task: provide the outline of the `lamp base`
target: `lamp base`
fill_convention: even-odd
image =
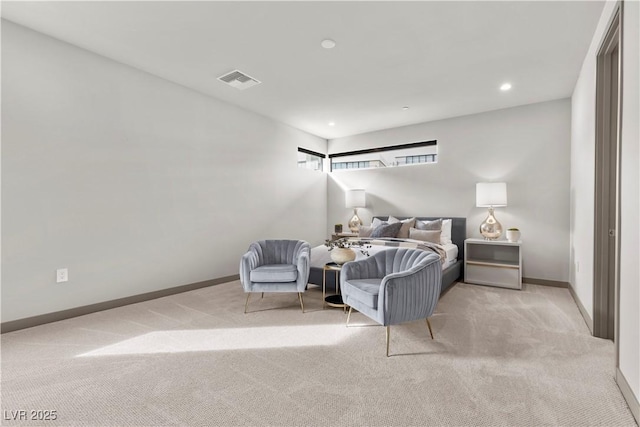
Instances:
[[[490,207],[488,216],[485,220],[480,226],[480,232],[483,237],[487,240],[495,240],[499,238],[502,234],[502,226],[497,220],[494,215],[494,210]]]
[[[357,212],[357,208],[354,208],[354,214],[353,216],[348,223],[349,228],[352,233],[358,233],[359,229],[363,224],[360,218],[358,217]]]

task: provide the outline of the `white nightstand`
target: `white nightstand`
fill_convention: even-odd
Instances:
[[[470,238],[465,240],[465,282],[470,283],[522,290],[522,263],[521,242],[509,242],[505,240],[489,240]]]

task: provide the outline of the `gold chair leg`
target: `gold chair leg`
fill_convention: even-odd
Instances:
[[[298,294],[302,310],[302,313],[304,313],[304,307],[302,293],[298,292]]]
[[[349,323],[352,310],[352,308],[350,305],[347,317],[346,326],[347,328],[349,324]]]
[[[390,326],[386,326],[386,356],[389,357],[389,353],[390,335]]]
[[[245,304],[244,312],[245,314],[247,313],[247,309],[250,296],[250,293],[247,293],[247,296]]]
[[[430,334],[432,339],[434,339],[434,338],[431,325],[429,319],[430,318],[426,318],[426,322],[429,329]]]

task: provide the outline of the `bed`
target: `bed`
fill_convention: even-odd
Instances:
[[[454,217],[416,217],[416,219],[423,221],[433,221],[441,218],[446,219],[451,219],[451,244],[441,246],[446,256],[443,262],[443,269],[441,293],[447,289],[460,278],[463,277],[464,243],[466,236],[466,218]],[[326,246],[322,245],[312,248],[310,261],[311,267],[309,279],[309,283],[322,286],[323,272],[323,265],[331,261],[329,252]],[[410,243],[415,241],[393,238],[395,239],[379,239],[388,241],[387,246],[372,245],[368,251],[369,253],[400,245],[404,242]],[[327,274],[326,278],[326,282],[327,289],[335,290],[335,274]],[[387,221],[389,216],[373,216],[374,220]],[[367,255],[361,254],[359,250],[355,248],[357,259],[361,259]],[[395,218],[402,221],[413,217],[396,216]]]

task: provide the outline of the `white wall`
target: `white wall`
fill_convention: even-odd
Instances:
[[[639,216],[640,178],[638,172],[640,161],[638,118],[640,114],[638,103],[639,86],[638,81],[639,41],[639,4],[635,1],[626,1],[624,5],[623,28],[623,55],[621,153],[621,194],[620,249],[619,369],[635,395],[635,409],[640,395],[640,320],[638,312],[640,297],[638,286],[640,275],[638,256],[640,252],[640,231],[638,221]],[[615,11],[616,3],[607,1],[584,62],[572,97],[571,162],[571,243],[572,265],[571,282],[578,297],[592,319],[593,317],[594,194],[595,166],[595,125],[596,55]]]
[[[487,209],[475,207],[475,183],[483,181],[504,181],[508,183],[508,208],[496,208],[496,216],[504,227],[518,227],[522,231],[524,271],[525,277],[567,282],[569,278],[569,189],[570,103],[568,99],[559,100],[369,133],[329,141],[329,153],[431,140],[438,140],[438,164],[354,171],[337,171],[330,175],[328,186],[328,225],[331,229],[335,223],[348,223],[351,211],[345,207],[344,189],[363,188],[367,191],[367,208],[361,211],[363,220],[366,224],[373,215],[387,215],[459,216],[467,218],[467,236],[480,237],[478,227],[487,215]]]
[[[639,80],[640,70],[639,64],[640,60],[640,3],[636,1],[628,1],[624,3],[623,22],[623,80],[621,146],[621,230],[620,286],[619,369],[626,379],[635,396],[636,402],[640,399],[640,266],[639,260],[640,248],[640,228],[639,224],[640,212],[640,110],[639,106],[640,88]]]
[[[81,49],[2,20],[2,318],[3,322],[191,283],[237,274],[240,256],[254,239],[273,237],[303,238],[317,245],[326,237],[326,174],[297,168],[297,145],[324,153],[326,141]],[[55,269],[69,267],[69,283],[55,284]]]

